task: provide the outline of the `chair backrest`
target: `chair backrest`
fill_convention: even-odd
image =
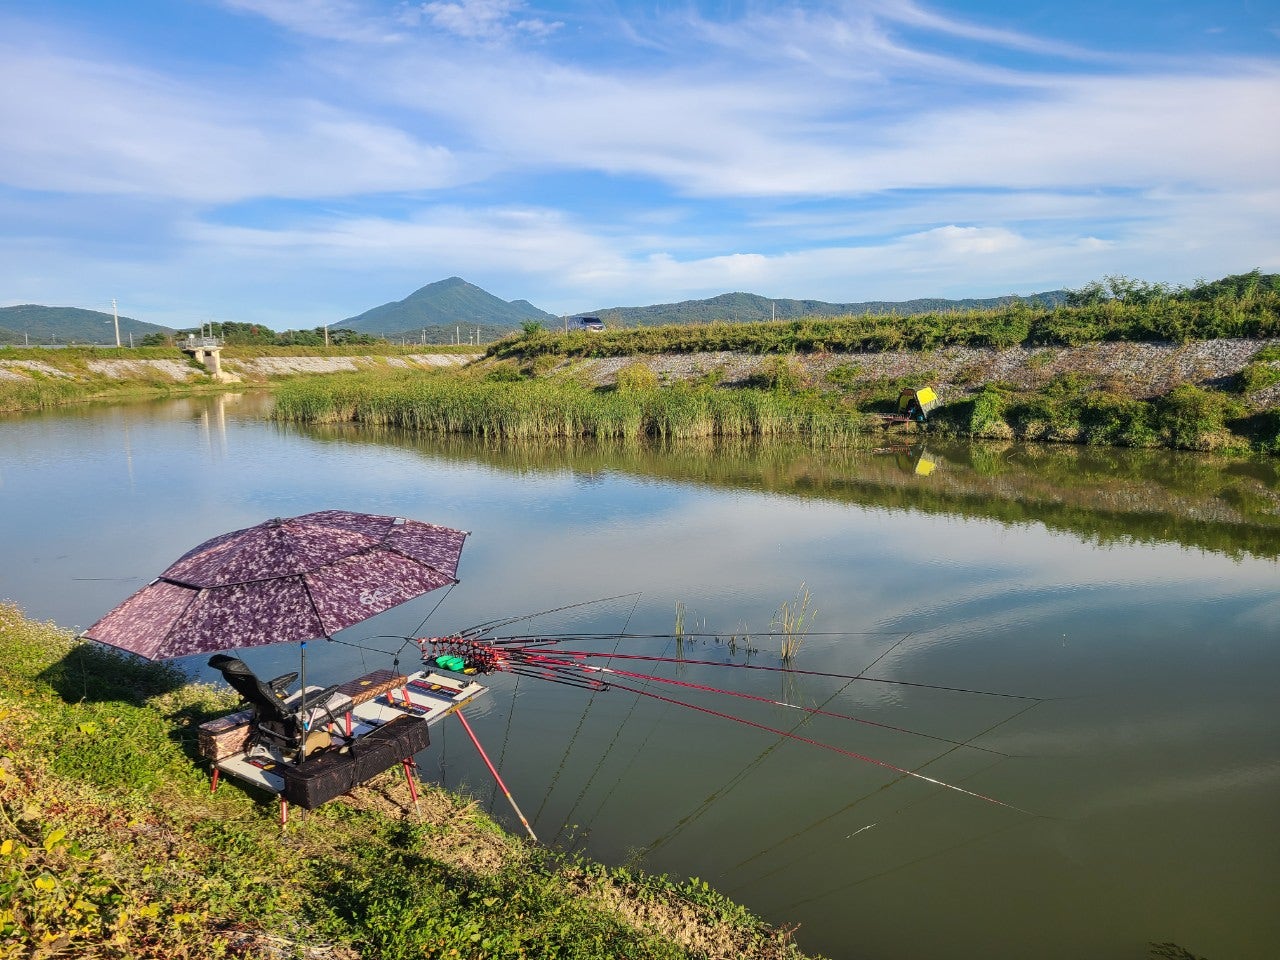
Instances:
[[[240,659],[224,654],[215,654],[208,662],[209,666],[220,671],[230,686],[239,693],[243,700],[253,708],[259,721],[273,721],[296,725],[296,719],[292,712],[286,709],[282,701],[271,688],[254,674],[252,670]]]

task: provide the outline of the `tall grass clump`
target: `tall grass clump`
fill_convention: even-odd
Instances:
[[[787,663],[792,662],[800,650],[817,612],[812,606],[812,597],[806,585],[802,582],[796,597],[781,604],[772,621],[771,627],[782,635],[780,655],[783,661]]]
[[[599,390],[567,380],[528,380],[497,382],[476,377],[413,373],[395,375],[358,373],[282,383],[276,394],[276,418],[292,422],[352,422],[444,434],[464,434],[503,440],[570,438],[678,440],[719,437],[807,437],[829,442],[851,442],[859,435],[861,418],[828,396],[745,389],[731,390],[684,384],[660,387],[638,370],[624,379],[620,389]]]

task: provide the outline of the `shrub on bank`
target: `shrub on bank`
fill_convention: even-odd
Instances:
[[[1245,446],[1246,440],[1229,430],[1228,421],[1243,417],[1243,406],[1229,395],[1186,384],[1151,402],[1071,383],[1068,379],[1037,393],[1016,393],[991,384],[971,397],[944,406],[930,418],[941,431],[983,439],[1017,439],[1081,443],[1094,446],[1165,447],[1203,451]],[[1260,433],[1255,445],[1270,452],[1266,425],[1250,431]]]

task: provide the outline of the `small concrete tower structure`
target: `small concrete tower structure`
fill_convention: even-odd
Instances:
[[[193,355],[194,359],[206,368],[212,378],[220,381],[225,379],[220,362],[220,352],[222,345],[218,339],[213,337],[198,337],[190,334],[186,339],[178,341],[178,346],[182,351]]]

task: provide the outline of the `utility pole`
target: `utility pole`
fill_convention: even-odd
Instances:
[[[120,333],[119,330],[117,301],[113,297],[113,315],[115,334],[115,344],[117,348],[121,347]]]
[[[329,346],[329,338],[328,325],[327,322],[324,326],[324,344],[326,348]]]

